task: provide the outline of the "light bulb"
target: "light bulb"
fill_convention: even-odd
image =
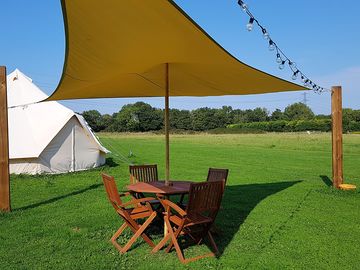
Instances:
[[[272,51],[275,49],[275,44],[270,38],[269,43],[269,50]]]
[[[268,32],[267,32],[265,28],[262,28],[263,38],[266,40],[270,40],[270,36]]]
[[[248,8],[247,4],[245,4],[242,0],[238,0],[238,3],[245,12],[246,12],[247,8]]]
[[[253,26],[254,18],[250,18],[250,19],[247,25],[246,26],[246,27],[249,32],[253,30]]]
[[[277,53],[277,55],[276,62],[280,64],[282,61],[282,59],[279,53]]]
[[[247,12],[246,11],[248,7],[248,5],[246,3],[242,2],[241,4],[241,8],[243,9],[243,11]]]
[[[289,60],[289,65],[291,69],[292,67],[293,71],[296,67],[296,63],[294,62],[290,62]]]
[[[307,78],[304,82],[304,86],[307,87],[308,87],[309,80]]]
[[[294,80],[298,79],[297,78],[297,75],[299,71],[297,69],[297,71],[293,73],[292,78]]]
[[[305,82],[305,78],[302,74],[301,79],[304,84]]]
[[[263,34],[263,36],[265,40],[269,40],[270,39],[269,32],[268,34],[267,32]]]
[[[285,65],[285,61],[282,61],[279,66],[279,68],[280,70],[284,69]]]

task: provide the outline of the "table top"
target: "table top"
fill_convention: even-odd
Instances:
[[[171,180],[172,186],[165,186],[165,182],[163,181],[145,182],[140,182],[133,184],[131,184],[127,186],[128,190],[135,192],[144,193],[166,194],[168,195],[175,194],[184,194],[189,193],[190,186],[192,182],[190,181],[185,181]]]

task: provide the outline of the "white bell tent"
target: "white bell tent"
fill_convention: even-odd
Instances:
[[[54,101],[35,103],[47,98],[47,95],[43,92],[33,83],[31,79],[17,69],[7,76],[7,89],[9,132],[9,141],[10,173],[20,174],[61,173],[84,170],[105,164],[106,155],[109,151],[101,145],[82,116],[77,114],[59,103]]]

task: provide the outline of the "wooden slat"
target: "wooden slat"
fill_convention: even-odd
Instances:
[[[332,97],[331,95],[332,101],[332,173],[333,185],[335,188],[339,188],[339,185],[343,183],[343,153],[342,130],[342,91],[341,86],[333,86],[332,89]]]
[[[6,69],[4,66],[0,66],[0,210],[5,211],[11,211],[10,202],[10,188],[9,165],[9,154],[8,131],[8,121],[7,98],[6,71]]]

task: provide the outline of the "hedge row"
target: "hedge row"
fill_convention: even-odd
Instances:
[[[284,120],[261,122],[242,123],[229,125],[226,127],[230,129],[251,130],[257,131],[276,132],[287,132],[310,131],[322,131],[324,132],[331,131],[331,119],[314,119],[312,120],[302,120],[288,121]],[[360,122],[352,121],[344,125],[344,132],[360,131]]]

